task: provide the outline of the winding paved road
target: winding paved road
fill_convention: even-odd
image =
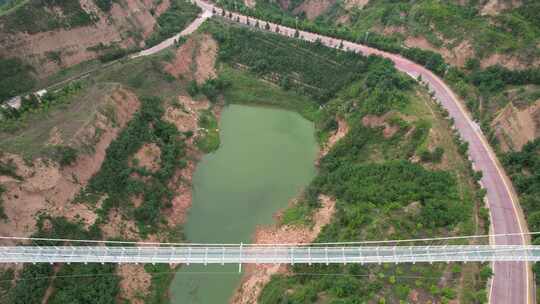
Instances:
[[[470,117],[452,90],[436,75],[422,66],[400,56],[355,43],[303,31],[300,31],[300,39],[311,41],[319,40],[325,45],[335,48],[342,42],[345,49],[368,55],[373,54],[387,58],[393,61],[397,69],[415,78],[421,76],[422,80],[427,83],[430,89],[435,93],[435,97],[449,113],[455,122],[455,126],[465,141],[469,143],[469,155],[474,165],[475,169],[483,172],[481,183],[487,191],[487,203],[489,207],[491,219],[491,234],[527,233],[527,227],[515,193],[509,180],[479,127]],[[514,263],[496,262],[493,266],[495,274],[492,281],[489,294],[490,302],[494,304],[523,303],[533,303],[534,297],[532,282],[531,267],[525,262]],[[525,245],[529,243],[529,239],[523,235],[521,236],[505,236],[490,240],[491,244],[502,245]],[[231,12],[233,21],[238,17],[240,23],[247,25],[249,19],[249,25],[253,27],[257,21],[262,25],[264,21]],[[222,9],[210,3],[200,0],[194,2],[205,11],[221,14]],[[279,34],[293,38],[295,29],[269,23],[271,32],[275,32],[276,26],[279,26]]]

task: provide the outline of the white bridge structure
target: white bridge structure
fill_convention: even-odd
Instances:
[[[218,246],[214,245],[208,246],[199,244],[193,245],[187,244],[183,246],[26,246],[8,246],[0,247],[0,263],[144,263],[193,264],[264,264],[268,263],[285,264],[341,264],[356,263],[360,264],[377,263],[400,263],[469,262],[520,261],[533,262],[540,261],[540,246],[524,245],[459,245],[425,246],[366,246],[336,245],[328,246],[308,245],[247,245],[243,244]]]

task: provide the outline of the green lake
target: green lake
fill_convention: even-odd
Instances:
[[[273,223],[272,215],[278,210],[286,207],[290,199],[294,198],[311,180],[316,174],[314,163],[317,151],[313,124],[294,112],[272,108],[237,105],[229,105],[223,111],[220,124],[221,147],[215,152],[204,156],[197,168],[193,178],[193,203],[184,230],[187,240],[194,243],[249,243],[257,225]],[[172,303],[178,304],[197,303],[227,303],[241,279],[237,265],[189,266],[183,265],[176,275],[170,290]]]

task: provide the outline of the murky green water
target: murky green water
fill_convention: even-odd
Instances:
[[[193,179],[193,204],[184,229],[188,240],[192,242],[209,243],[249,243],[257,225],[272,223],[272,215],[278,210],[287,206],[289,200],[295,196],[315,175],[314,161],[317,151],[313,124],[293,112],[271,108],[231,105],[223,110],[221,124],[221,147],[214,153],[205,156],[198,166]],[[205,266],[183,266],[176,276],[171,287],[172,303],[182,304],[193,303],[227,303],[241,278],[237,265],[221,266]]]

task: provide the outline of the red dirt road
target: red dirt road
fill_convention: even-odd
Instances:
[[[524,233],[528,231],[517,199],[511,183],[506,176],[496,157],[479,127],[469,116],[457,97],[447,85],[437,76],[422,66],[400,56],[382,51],[359,44],[332,38],[308,32],[300,31],[300,39],[311,41],[318,39],[324,44],[330,47],[336,47],[342,42],[345,49],[361,53],[365,55],[375,54],[389,59],[393,61],[397,69],[408,74],[413,77],[421,76],[422,80],[428,84],[430,89],[435,93],[435,97],[449,113],[455,122],[455,126],[465,141],[469,143],[469,154],[475,169],[483,172],[481,183],[487,191],[487,201],[491,216],[491,234]],[[494,275],[489,293],[490,303],[496,304],[521,303],[533,303],[531,268],[526,262],[497,262],[494,266]],[[516,244],[527,244],[528,240],[525,236],[502,236],[490,240],[490,243],[499,245]],[[199,0],[194,1],[205,11],[214,11],[219,14],[222,10],[212,4]],[[251,27],[255,25],[257,19],[233,13],[233,20],[239,17],[239,22],[243,24],[249,19]],[[293,37],[295,30],[279,25],[279,34],[286,36]],[[276,24],[269,23],[271,32],[275,32]],[[266,22],[259,19],[261,26]]]

